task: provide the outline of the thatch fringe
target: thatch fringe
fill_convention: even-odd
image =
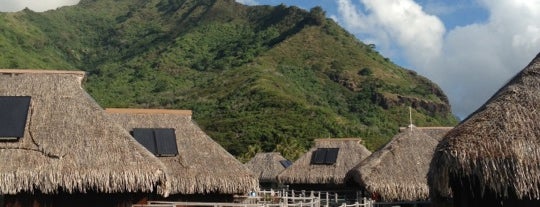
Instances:
[[[0,70],[0,96],[31,96],[31,102],[24,136],[19,141],[11,142],[0,142],[0,194],[15,194],[23,192],[59,193],[60,191],[70,193],[91,191],[102,193],[141,192],[152,192],[156,190],[164,196],[168,196],[168,188],[164,171],[164,165],[150,153],[145,150],[121,127],[115,125],[95,102],[82,88],[81,83],[85,76],[83,72],[75,71]]]
[[[455,183],[461,185],[462,190],[473,192],[481,192],[481,197],[488,192],[504,200],[512,195],[520,199],[540,199],[540,180],[538,176],[540,172],[540,111],[540,56],[537,56],[531,63],[500,90],[480,108],[447,134],[438,146],[432,160],[428,177],[431,194],[434,199],[452,197],[451,182],[462,180],[475,181],[466,185]]]
[[[430,161],[435,147],[444,134],[449,131],[452,127],[413,127],[403,129],[388,143],[382,148],[372,154],[349,172],[347,179],[353,179],[369,192],[379,195],[381,200],[390,201],[406,201],[427,200],[429,196],[429,190],[427,184],[426,175],[428,171]]]
[[[178,194],[214,193],[229,194],[242,194],[258,188],[258,181],[255,176],[247,168],[201,130],[191,119],[191,113],[186,113],[186,111],[172,110],[117,109],[106,109],[110,116],[118,123],[130,132],[134,128],[174,128],[176,133],[177,143],[179,155],[175,157],[158,157],[167,167],[167,173],[171,182],[171,194]]]
[[[288,168],[278,175],[278,179],[279,183],[296,184],[345,184],[345,176],[349,170],[350,170],[365,158],[369,156],[372,153],[361,144],[361,139],[348,138],[342,139],[335,138],[337,139],[320,139],[315,141],[315,146],[296,161]],[[313,152],[319,148],[340,148],[336,163],[332,165],[311,165],[310,163]]]
[[[282,172],[286,168],[279,162],[286,160],[279,152],[271,152],[269,153],[259,153],[255,155],[252,159],[245,164],[247,168],[251,170],[255,175],[259,175],[259,182],[263,182],[276,183],[277,181],[277,175]]]

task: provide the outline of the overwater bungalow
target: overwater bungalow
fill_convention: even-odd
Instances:
[[[473,206],[540,206],[540,54],[533,59],[534,60],[491,97],[487,102],[447,134],[437,147],[429,169],[428,181],[430,188],[430,195],[439,206],[447,201],[452,202],[454,206],[468,207]]]
[[[426,177],[431,159],[435,148],[444,135],[452,128],[450,127],[417,127],[411,125],[406,128],[400,128],[400,132],[393,137],[391,141],[368,157],[352,170],[348,173],[348,179],[353,179],[363,189],[367,191],[372,198],[378,201],[425,201],[429,199],[429,190]]]
[[[132,134],[134,138],[157,157],[166,167],[167,176],[171,186],[170,196],[168,198],[158,197],[152,198],[159,200],[182,201],[217,201],[224,202],[233,200],[233,196],[239,194],[245,195],[249,192],[258,189],[258,180],[251,171],[199,128],[191,118],[192,112],[187,110],[139,109],[119,109],[111,108],[106,110],[110,117]]]
[[[85,73],[81,71],[10,70],[2,69],[0,73],[0,134],[0,197],[3,197],[3,206],[15,207],[98,206],[130,206],[135,203],[144,202],[148,193],[159,194],[164,197],[168,195],[168,189],[164,165],[154,156],[140,145],[121,127],[113,123],[105,112],[82,88],[82,83],[85,78]]]
[[[369,150],[363,146],[360,138],[333,138],[331,139],[315,139],[315,146],[297,160],[288,168],[278,175],[278,182],[288,185],[291,189],[300,190],[346,191],[356,192],[352,187],[347,185],[345,181],[345,177],[348,172],[361,161],[371,154]]]
[[[261,187],[270,188],[274,188],[278,187],[277,177],[279,173],[280,173],[287,168],[292,165],[292,162],[283,157],[279,152],[271,152],[267,153],[259,153],[255,155],[252,159],[245,164],[247,168],[251,170],[255,175],[258,175],[259,183]]]

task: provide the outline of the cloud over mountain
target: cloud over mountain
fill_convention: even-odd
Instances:
[[[455,114],[463,118],[480,106],[501,86],[528,63],[540,50],[540,22],[536,21],[540,16],[540,0],[529,1],[525,0],[516,1],[512,0],[483,0],[479,2],[489,13],[488,21],[454,28],[450,30],[446,30],[438,17],[426,13],[420,5],[411,0],[360,0],[364,10],[357,9],[350,0],[338,0],[340,15],[336,18],[348,29],[357,35],[366,36],[366,40],[384,46],[379,48],[384,55],[391,56],[397,55],[405,57],[415,70],[431,79],[440,85],[449,97]],[[392,49],[391,45],[398,45]]]

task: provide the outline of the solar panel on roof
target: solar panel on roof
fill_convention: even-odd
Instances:
[[[336,163],[339,150],[339,148],[327,148],[326,151],[327,151],[324,164],[334,164]]]
[[[142,145],[149,151],[155,154],[157,153],[157,149],[153,129],[149,128],[134,128],[133,131],[133,137]]]
[[[323,148],[319,148],[313,152],[311,160],[311,164],[324,164],[326,155],[326,150]]]
[[[281,160],[280,162],[283,167],[286,168],[287,168],[292,165],[292,162],[289,160]]]
[[[147,149],[155,155],[160,157],[167,156],[174,156],[178,155],[178,151],[177,147],[175,131],[171,128],[133,128],[133,134],[134,138]]]
[[[154,129],[154,133],[156,141],[157,148],[157,152],[156,155],[161,156],[176,156],[178,153],[177,145],[176,141],[175,130],[171,128],[162,128],[158,129]]]
[[[319,165],[322,164],[334,164],[336,163],[339,150],[339,148],[318,148],[313,152],[310,165],[311,164]]]
[[[8,140],[17,139],[24,136],[24,131],[25,129],[30,102],[31,96],[0,96],[0,140]]]

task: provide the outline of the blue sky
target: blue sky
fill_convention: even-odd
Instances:
[[[235,0],[246,5],[277,5],[282,3],[288,6],[296,6],[306,9],[319,5],[325,10],[327,15],[363,42],[375,44],[380,53],[399,65],[414,70],[438,84],[448,96],[454,113],[459,117],[464,118],[479,107],[513,76],[527,65],[540,50],[540,0]],[[0,11],[17,11],[27,7],[35,11],[43,11],[65,5],[75,5],[79,0],[0,0]]]

